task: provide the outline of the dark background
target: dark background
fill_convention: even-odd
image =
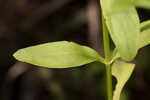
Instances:
[[[76,42],[80,44],[89,46],[93,48],[99,52],[103,55],[103,45],[102,38],[99,1],[97,0],[0,0],[0,100],[106,100],[106,93],[105,74],[104,65],[97,63],[93,63],[83,66],[77,68],[61,69],[50,69],[42,68],[28,64],[16,61],[11,55],[18,49],[37,44],[55,41],[67,40]],[[140,50],[135,60],[136,64],[136,68],[130,79],[126,85],[121,100],[149,100],[150,96],[150,73],[149,75],[150,67],[150,46],[147,46]],[[137,9],[140,17],[141,22],[150,19],[150,10],[141,9]],[[117,82],[113,79],[115,84]],[[113,42],[112,44],[111,44],[113,49]]]

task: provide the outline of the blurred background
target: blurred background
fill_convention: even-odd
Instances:
[[[11,55],[18,49],[37,44],[55,41],[59,41],[63,40],[72,41],[76,42],[80,44],[89,46],[93,48],[103,55],[103,47],[101,27],[101,13],[99,4],[99,0],[0,0],[0,100],[106,100],[106,93],[105,72],[104,65],[99,63],[93,63],[83,66],[77,68],[61,69],[52,69],[42,68],[25,63],[19,62],[14,59]],[[136,68],[130,79],[126,85],[121,96],[121,100],[149,100],[150,96],[150,46],[147,46],[140,50],[135,60],[136,64]],[[150,10],[141,9],[137,8],[140,18],[141,22],[150,19]],[[113,78],[114,84],[117,82]],[[113,49],[113,44],[111,48]]]

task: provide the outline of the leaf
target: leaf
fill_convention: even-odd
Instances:
[[[146,29],[148,30],[143,31],[140,36],[140,41],[139,48],[141,48],[149,44],[150,44],[150,29]]]
[[[110,15],[107,13],[113,12],[113,7],[111,8],[108,6],[112,6],[112,2],[114,1],[108,0],[99,0],[101,1],[102,11],[105,18],[108,29],[110,33],[112,39],[120,55],[124,60],[129,61],[133,60],[136,55],[138,50],[140,29],[140,24],[137,12],[135,8],[133,7],[131,7],[127,9],[122,11],[123,12],[115,13]]]
[[[120,98],[121,92],[124,86],[130,77],[134,69],[135,65],[136,64],[131,64],[119,61],[115,61],[112,66],[112,74],[117,80],[117,82],[113,96],[113,100],[119,100]]]
[[[124,60],[129,61],[134,60],[132,59],[136,56],[138,49],[140,29],[140,24],[138,16],[135,8],[130,8],[126,10],[119,13],[117,13],[112,15],[106,16],[108,15],[104,16],[106,21],[107,26],[109,30],[111,37],[117,49],[120,54],[120,55]]]
[[[110,15],[121,12],[122,11],[124,11],[128,9],[129,8],[135,7],[150,8],[150,0],[100,0],[102,8],[104,12],[102,12],[106,15]]]
[[[140,30],[141,30],[140,35],[139,42],[140,40],[139,45],[138,47],[139,49],[144,47],[145,46],[150,44],[150,20],[146,21],[145,21],[140,24]],[[112,59],[113,60],[109,63],[111,63],[115,60],[120,57],[120,55],[116,47],[113,52]]]
[[[142,32],[141,32],[140,36],[139,49],[144,47],[145,46],[150,44],[150,29],[148,29],[146,30]],[[110,63],[111,63],[116,60],[116,59],[120,57],[120,55],[116,48],[115,49],[113,52],[115,53],[112,55],[112,59]]]
[[[141,28],[140,41],[139,48],[141,48],[149,44],[150,44],[150,20],[146,21],[145,21],[141,23]]]
[[[110,14],[113,13],[113,7],[112,9],[113,5],[112,6],[113,1],[111,0],[100,0],[100,2],[103,14],[105,16]]]
[[[150,29],[150,20],[146,20],[148,21],[145,21],[140,24],[140,28],[141,32],[146,31],[144,30]]]
[[[42,44],[25,48],[17,51],[13,56],[18,60],[24,62],[39,66],[51,68],[65,68],[79,66],[90,63],[95,61],[99,61],[104,62],[104,59],[101,57],[99,55],[96,51],[88,47],[79,45],[75,43],[71,42],[63,41],[59,41],[61,42],[54,42]]]
[[[135,6],[139,7],[148,8],[149,10],[150,6],[150,0],[134,0]]]
[[[109,62],[110,64],[114,62],[114,61],[120,57],[120,53],[119,55],[117,48],[115,48],[112,53],[111,61]]]
[[[113,13],[114,12],[119,12],[127,9],[131,7],[135,7],[136,6],[137,7],[148,8],[146,9],[150,8],[150,0],[112,0]]]

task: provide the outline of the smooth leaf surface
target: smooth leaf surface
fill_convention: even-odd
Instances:
[[[138,45],[139,49],[144,47],[145,46],[150,44],[150,29],[146,29],[148,30],[143,30],[145,31],[141,32],[139,42],[140,40],[139,45],[139,47]],[[120,55],[116,48],[115,49],[113,52],[115,53],[112,55],[112,61],[110,62],[112,62],[118,58],[120,57]]]
[[[113,14],[113,8],[111,7],[113,7],[112,3],[113,5],[113,0],[100,0],[100,2],[102,10],[104,17],[107,15],[111,14],[112,12]]]
[[[141,48],[149,44],[150,44],[150,20],[146,21],[145,21],[141,23],[141,28],[140,41],[139,48]]]
[[[140,31],[140,35],[139,42],[140,40],[139,45],[138,47],[139,49],[144,47],[145,46],[150,44],[150,20],[146,21],[145,21],[141,23],[140,27],[141,33]],[[120,55],[116,47],[113,52],[112,59],[112,61],[110,62],[112,62],[118,58],[120,57]]]
[[[150,0],[112,0],[113,13],[114,12],[119,12],[131,7],[136,7],[134,6],[139,7],[146,8],[150,8]]]
[[[148,29],[142,32],[141,31],[140,40],[139,48],[141,48],[149,44],[150,44],[150,29]]]
[[[106,22],[107,26],[109,30],[111,37],[114,42],[114,45],[115,43],[117,49],[120,54],[120,55],[124,60],[129,61],[134,60],[132,59],[136,56],[138,49],[140,29],[140,24],[139,20],[138,15],[135,8],[133,7],[125,10],[119,13],[117,13],[107,16],[105,13],[105,9],[103,9],[103,7],[106,8],[103,6],[108,4],[104,4],[104,5],[102,5],[103,12],[105,16],[104,15]],[[105,2],[105,0],[100,0],[103,2]],[[102,4],[104,3],[100,3]]]
[[[134,0],[135,7],[136,6],[146,8],[150,8],[150,0]]]
[[[24,62],[39,66],[51,68],[64,68],[80,66],[86,64],[96,61],[99,61],[104,62],[104,59],[101,57],[99,55],[96,51],[88,47],[79,45],[75,43],[71,42],[63,41],[59,41],[61,42],[55,42],[47,43],[39,45],[33,46],[18,50],[13,56],[18,60]]]
[[[123,88],[126,82],[127,82],[131,75],[134,69],[135,65],[136,64],[131,64],[119,61],[115,61],[112,66],[112,74],[117,80],[117,82],[113,96],[113,100],[119,100],[120,99],[120,95]]]
[[[110,64],[114,62],[116,59],[120,58],[120,55],[117,49],[118,48],[115,48],[112,53],[111,61]]]
[[[139,7],[146,8],[150,8],[150,0],[100,0],[102,7],[104,11],[105,15],[109,15],[117,13],[125,10],[132,7]]]
[[[141,32],[146,31],[144,30],[150,29],[150,20],[146,20],[148,21],[145,21],[140,24],[140,28]]]

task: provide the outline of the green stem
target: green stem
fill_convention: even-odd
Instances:
[[[103,35],[104,47],[105,57],[105,61],[108,62],[111,60],[110,51],[110,44],[109,40],[108,29],[107,29],[104,17],[102,15],[102,21],[103,31]],[[111,69],[111,65],[109,64],[104,65],[106,66],[106,72],[107,86],[107,96],[108,100],[112,100],[112,80]]]
[[[106,72],[107,86],[107,96],[108,100],[112,100],[112,79],[111,72],[111,68],[110,64],[107,64],[106,67]]]

